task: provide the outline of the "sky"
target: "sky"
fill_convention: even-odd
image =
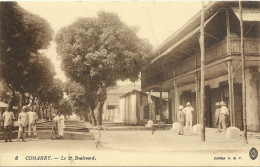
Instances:
[[[201,8],[201,2],[197,1],[121,1],[62,1],[43,1],[39,2],[33,1],[18,1],[19,5],[28,11],[41,17],[47,20],[54,31],[54,35],[63,27],[71,24],[80,17],[95,17],[99,11],[105,11],[117,13],[123,22],[130,26],[138,27],[139,31],[137,35],[141,38],[147,39],[155,49],[198,12]],[[66,81],[66,77],[60,68],[60,61],[56,52],[56,45],[54,41],[52,41],[50,47],[44,51],[48,58],[50,58],[54,65],[57,74],[55,77],[59,78],[63,81]],[[119,85],[130,84],[130,82],[118,82]],[[136,84],[140,84],[139,80]]]

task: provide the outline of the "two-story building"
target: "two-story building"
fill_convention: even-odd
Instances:
[[[216,2],[209,2],[205,7],[205,33],[204,31],[205,41],[205,94],[206,98],[205,111],[206,127],[215,127],[214,123],[215,103],[221,101],[225,101],[230,111],[230,122],[243,131],[242,96],[242,82],[241,53],[240,22],[238,2],[218,1]],[[193,116],[193,124],[200,123],[200,72],[201,58],[199,38],[200,38],[200,32],[201,14],[199,12],[192,18],[175,33],[172,35],[153,52],[153,61],[141,72],[141,87],[143,92],[147,92],[151,91],[158,92],[168,92],[169,106],[170,111],[169,116],[170,121],[175,122],[179,105],[185,105],[188,100],[195,109]],[[242,1],[242,9],[244,33],[244,40],[246,87],[246,105],[248,130],[253,131],[260,131],[260,2],[246,1]]]

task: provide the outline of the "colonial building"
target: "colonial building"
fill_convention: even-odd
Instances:
[[[206,127],[214,127],[214,115],[216,107],[215,103],[221,101],[225,101],[230,111],[230,124],[243,130],[242,97],[242,81],[240,35],[240,24],[238,2],[219,1],[215,2],[209,2],[205,7],[205,65],[205,94],[206,98],[205,111]],[[193,117],[193,124],[200,123],[200,67],[201,59],[199,37],[200,39],[200,29],[201,17],[200,12],[193,17],[175,33],[171,36],[153,52],[153,61],[141,72],[141,85],[143,93],[151,91],[158,92],[168,92],[169,100],[169,120],[173,122],[177,121],[176,115],[179,105],[185,105],[188,100],[195,109]],[[246,1],[242,1],[243,10],[244,42],[246,86],[246,105],[248,130],[253,131],[260,131],[260,2]],[[156,119],[151,115],[150,119]]]
[[[103,115],[102,117],[104,121],[120,122],[119,121],[119,102],[120,96],[121,96],[126,93],[129,92],[134,89],[139,90],[141,90],[141,86],[139,85],[117,85],[119,86],[109,87],[107,90],[107,99],[104,104],[103,109]]]
[[[119,102],[120,106],[119,107],[119,121],[125,124],[138,125],[146,125],[149,119],[149,115],[154,114],[155,119],[156,121],[160,120],[164,120],[167,124],[167,120],[169,120],[169,116],[168,103],[167,101],[161,98],[151,95],[150,96],[147,94],[137,90],[133,90],[121,96]],[[151,113],[150,114],[149,110],[149,101],[151,101],[150,111],[155,111]]]

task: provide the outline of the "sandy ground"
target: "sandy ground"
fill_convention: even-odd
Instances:
[[[23,166],[33,166],[37,165],[44,166],[62,165],[79,166],[131,166],[135,165],[142,166],[185,166],[189,165],[196,166],[208,165],[221,166],[250,166],[260,166],[260,160],[259,155],[256,160],[251,160],[249,156],[249,151],[253,146],[260,152],[260,140],[258,134],[249,135],[249,144],[244,144],[242,138],[232,139],[225,138],[223,133],[218,133],[213,129],[207,129],[206,134],[206,142],[200,142],[200,135],[187,132],[184,136],[180,136],[170,131],[157,131],[153,134],[149,131],[101,131],[101,147],[98,151],[95,144],[97,140],[33,140],[25,142],[19,142],[15,141],[11,143],[5,143],[1,140],[0,147],[0,166],[12,166],[16,165]],[[51,156],[49,160],[29,160],[33,158],[38,158],[38,156]],[[97,130],[92,130],[97,139],[99,135]],[[80,160],[75,156],[83,158],[89,157],[89,160]]]

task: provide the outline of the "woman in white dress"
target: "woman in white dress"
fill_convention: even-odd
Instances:
[[[58,114],[54,119],[54,121],[58,123],[58,129],[59,139],[63,139],[62,138],[64,134],[65,123],[64,122],[65,119],[61,112],[59,110]]]

